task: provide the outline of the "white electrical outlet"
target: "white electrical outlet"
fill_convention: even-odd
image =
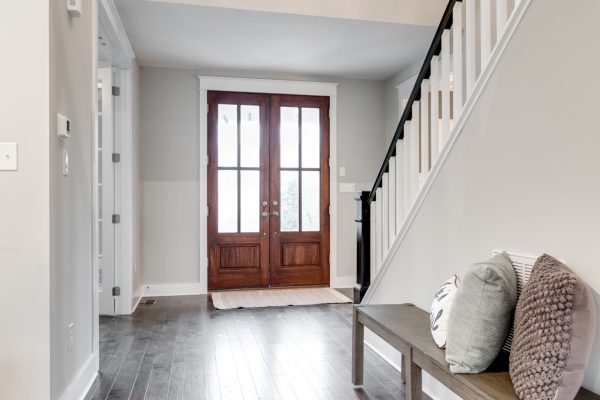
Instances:
[[[17,143],[0,143],[0,171],[15,171],[18,169],[17,156]]]
[[[74,345],[74,324],[73,322],[68,325],[68,351],[70,352]]]

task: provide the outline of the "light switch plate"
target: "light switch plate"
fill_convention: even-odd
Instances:
[[[355,184],[353,183],[340,183],[340,192],[344,193],[353,193],[356,191],[355,188]]]
[[[69,173],[69,154],[67,150],[65,148],[63,151],[63,159],[62,176],[67,177],[68,177]]]
[[[339,167],[339,176],[341,177],[345,177],[346,173],[346,171],[345,167]]]
[[[16,171],[18,168],[18,154],[17,143],[0,143],[0,171]]]

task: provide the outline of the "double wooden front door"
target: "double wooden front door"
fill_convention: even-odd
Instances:
[[[208,201],[209,289],[221,289],[305,285],[328,285],[329,279],[329,99],[325,97],[219,92],[209,92],[208,139]]]

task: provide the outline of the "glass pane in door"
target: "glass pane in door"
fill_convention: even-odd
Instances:
[[[241,199],[240,203],[241,211],[241,227],[240,232],[260,232],[260,172],[256,170],[242,170],[240,180],[240,189]]]
[[[238,170],[218,170],[218,233],[225,233],[238,232],[238,184],[237,180]]]
[[[280,164],[281,168],[298,168],[299,164],[299,109],[296,107],[280,107],[280,133],[279,137],[280,141]]]
[[[218,167],[238,167],[238,156],[237,152],[238,148],[237,139],[237,126],[238,122],[237,115],[237,105],[225,104],[218,104]]]
[[[299,175],[298,171],[280,171],[280,198],[281,202],[280,215],[281,220],[280,227],[280,231],[299,231],[299,208],[300,204],[299,199]]]
[[[320,171],[302,171],[302,231],[320,231]]]
[[[240,153],[241,167],[251,167],[256,168],[260,167],[260,110],[259,106],[247,105],[241,105],[240,110],[240,118],[241,122],[240,133]]]
[[[302,108],[302,168],[320,168],[320,110],[317,108]]]

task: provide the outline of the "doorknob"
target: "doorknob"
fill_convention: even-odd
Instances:
[[[264,207],[267,207],[268,205],[268,203],[265,199],[262,203],[263,208]]]
[[[279,212],[277,211],[273,211],[272,214],[273,216],[278,217],[280,216]]]
[[[273,206],[277,206],[279,204],[277,200],[273,200],[272,202]]]
[[[270,214],[266,211],[262,211],[264,212],[261,212],[261,216],[264,217],[266,217]]]

